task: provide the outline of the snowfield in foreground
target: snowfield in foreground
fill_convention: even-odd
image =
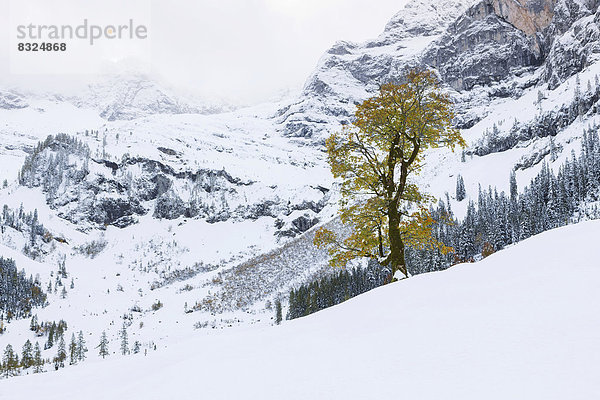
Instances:
[[[598,368],[600,364],[600,290],[600,248],[598,244],[600,221],[591,221],[543,233],[477,263],[460,265],[443,272],[422,275],[377,289],[340,305],[301,319],[286,322],[280,327],[255,327],[194,336],[149,355],[89,361],[78,367],[0,381],[0,399],[42,398],[49,399],[396,399],[600,399]]]

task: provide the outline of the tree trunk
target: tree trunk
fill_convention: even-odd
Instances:
[[[397,210],[396,204],[391,204],[388,217],[389,223],[390,254],[385,263],[392,268],[392,277],[399,269],[407,278],[408,275],[405,263],[405,247],[401,235],[399,226],[400,224],[400,216]]]

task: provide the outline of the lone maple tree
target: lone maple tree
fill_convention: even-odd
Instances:
[[[353,123],[330,137],[326,142],[329,163],[333,176],[341,180],[341,221],[353,230],[346,238],[340,238],[330,230],[322,228],[317,231],[314,241],[316,245],[329,248],[331,258],[330,263],[335,266],[345,266],[349,260],[361,257],[376,258],[382,265],[391,267],[392,277],[398,270],[408,277],[405,259],[405,247],[439,249],[443,254],[453,250],[437,241],[431,232],[435,223],[428,208],[433,199],[421,191],[410,177],[419,173],[423,166],[423,154],[427,149],[443,146],[452,148],[466,145],[458,130],[452,127],[453,105],[448,95],[443,93],[434,72],[411,70],[403,76],[399,83],[389,83],[381,86],[378,94],[358,105]]]

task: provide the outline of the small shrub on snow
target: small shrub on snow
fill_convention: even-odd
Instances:
[[[157,300],[153,305],[152,303],[151,309],[154,311],[156,311],[162,308],[163,307],[163,303],[159,300]]]

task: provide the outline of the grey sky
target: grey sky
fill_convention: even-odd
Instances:
[[[104,70],[113,63],[142,65],[174,86],[207,96],[216,95],[245,102],[256,102],[268,99],[286,89],[300,87],[324,51],[337,40],[365,41],[380,34],[388,20],[405,5],[406,0],[229,0],[174,0],[168,1],[144,0],[109,2],[105,0],[62,0],[58,3],[45,0],[18,0],[18,12],[27,3],[35,23],[55,24],[79,20],[84,17],[104,23],[129,17],[144,19],[149,10],[149,39],[144,48],[138,48],[140,43],[129,43],[117,52],[101,48],[93,51],[106,53],[106,57],[94,61]],[[9,51],[13,34],[5,29],[0,38],[0,72],[4,83],[30,82],[41,85],[72,80],[86,80],[86,76],[15,75],[10,73]],[[0,13],[0,25],[7,26],[9,21],[9,6],[16,4],[8,0],[0,0],[0,5],[5,12]],[[39,4],[53,4],[52,9],[39,10]]]

